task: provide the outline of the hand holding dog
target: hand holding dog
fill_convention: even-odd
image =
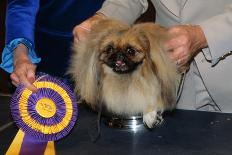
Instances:
[[[167,34],[168,32],[168,39],[165,39],[163,43],[165,49],[168,50],[169,57],[176,63],[178,67],[186,66],[197,53],[203,48],[207,47],[207,42],[204,34],[202,30],[199,25],[194,26],[190,25],[177,25],[179,26],[174,26],[168,29]]]
[[[91,27],[95,24],[101,20],[106,18],[106,16],[105,15],[100,13],[97,13],[91,17],[80,24],[75,26],[73,30],[74,42],[76,43],[81,40],[84,40],[85,39],[87,34],[91,31]]]

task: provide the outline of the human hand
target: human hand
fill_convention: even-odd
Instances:
[[[106,18],[106,16],[105,15],[100,13],[97,13],[91,17],[80,24],[74,27],[73,32],[74,38],[74,42],[76,42],[76,43],[81,40],[84,40],[86,36],[91,30],[92,25],[93,25],[101,20]]]
[[[36,65],[33,64],[28,57],[28,51],[27,47],[23,44],[19,44],[17,48],[15,49],[14,54],[14,70],[11,74],[10,77],[12,81],[12,84],[16,86],[16,87],[20,84],[22,84],[27,88],[34,92],[35,91],[37,91],[37,88],[32,84],[35,80],[35,75]]]
[[[167,32],[168,36],[163,43],[164,47],[168,52],[169,57],[175,62],[176,62],[177,67],[180,68],[184,66],[188,66],[190,61],[191,61],[196,54],[203,48],[207,47],[207,42],[204,34],[202,30],[199,25],[194,26],[190,25],[177,25],[179,26],[174,26],[170,28],[169,28]]]

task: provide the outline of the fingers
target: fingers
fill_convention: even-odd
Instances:
[[[37,88],[32,84],[35,80],[34,81],[35,77],[33,77],[30,75],[25,74],[21,74],[17,75],[16,73],[12,73],[10,77],[12,81],[12,84],[17,87],[20,83],[21,84],[23,85],[30,90],[34,92],[38,91],[37,90]]]
[[[191,56],[186,56],[184,57],[183,57],[179,59],[176,60],[175,63],[178,67],[183,66],[187,64],[188,64],[188,63],[190,59],[189,57]]]
[[[171,38],[165,42],[164,41],[164,46],[166,50],[169,50],[177,48],[181,46],[183,46],[189,44],[189,41],[187,37],[182,35],[178,35],[180,36],[176,36]]]
[[[34,68],[32,69],[31,67],[29,70],[28,68],[27,77],[28,81],[31,83],[33,83],[35,80],[35,69]]]
[[[167,33],[169,37],[165,40],[163,42],[164,49],[166,50],[169,57],[178,67],[181,66],[185,65],[190,61],[192,53],[191,43],[191,39],[187,31],[185,26],[177,26],[170,28]]]
[[[79,43],[77,42],[84,40],[89,32],[91,31],[91,27],[95,24],[101,20],[106,19],[106,16],[104,14],[100,13],[97,13],[91,17],[80,24],[74,27],[73,31],[74,41],[75,43]]]
[[[12,84],[17,87],[18,86],[20,82],[18,77],[14,72],[10,75],[11,81],[12,79]]]
[[[74,38],[74,42],[77,43],[80,41],[85,39],[90,30],[86,25],[86,27],[82,25],[78,25],[74,28],[73,32]]]
[[[191,57],[191,55],[189,51],[188,51],[189,49],[184,46],[181,46],[175,49],[169,50],[167,53],[169,57],[177,66],[181,66],[185,65],[190,61]]]
[[[183,73],[189,69],[190,65],[189,59],[190,60],[189,56],[185,56],[185,57],[179,59],[175,61],[176,66],[178,73]]]
[[[34,92],[38,91],[37,90],[37,89],[33,84],[35,81],[35,67],[29,69],[28,70],[25,83],[24,83],[27,88]]]
[[[187,55],[187,52],[184,51],[188,50],[184,47],[182,46],[179,47],[174,49],[169,50],[168,53],[168,54],[171,60],[172,59],[174,61],[176,61],[181,58]]]
[[[19,78],[20,82],[27,88],[32,91],[35,92],[37,91],[37,88],[30,82],[28,78],[28,74],[26,75],[21,75]]]
[[[38,91],[37,90],[37,89],[33,84],[33,83],[35,80],[35,72],[36,66],[34,64],[27,62],[24,62],[20,63],[21,64],[15,66],[14,72],[10,75],[11,81],[12,79],[12,84],[16,86],[16,87],[20,84],[24,85],[25,87],[34,92]]]
[[[35,75],[36,67],[30,60],[28,56],[28,51],[27,47],[23,44],[19,44],[15,50],[14,51],[14,55],[13,59],[14,69],[13,73],[10,75],[11,81],[12,79],[12,84],[16,86],[16,87],[20,84],[22,84],[27,88],[34,92],[38,90],[37,89],[33,84],[33,83],[35,80]]]
[[[184,65],[191,59],[191,55],[189,54],[188,50],[185,46],[182,46],[178,47],[178,48],[167,51],[167,53],[169,57],[172,61],[176,63],[176,65]]]

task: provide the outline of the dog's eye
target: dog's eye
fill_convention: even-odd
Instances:
[[[126,53],[132,56],[135,55],[136,51],[134,48],[130,47],[129,46],[126,50]]]
[[[105,51],[108,53],[112,53],[114,50],[113,46],[111,45],[109,45],[107,46]]]

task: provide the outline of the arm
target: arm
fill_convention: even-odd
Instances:
[[[116,19],[121,20],[130,24],[133,24],[136,19],[143,13],[147,10],[148,6],[148,1],[146,0],[106,0],[103,4],[101,9],[97,12],[100,12],[106,16],[112,18]]]
[[[218,63],[223,57],[224,55],[228,54],[228,52],[232,51],[232,7],[230,4],[230,9],[229,9],[224,13],[217,16],[215,16],[199,24],[201,27],[203,31],[206,38],[208,44],[208,48],[210,53],[210,57],[212,61],[212,65],[214,65]],[[203,49],[203,51],[205,50],[207,49]]]
[[[7,5],[6,22],[6,45],[3,51],[2,58],[2,62],[0,66],[2,68],[11,74],[11,78],[12,82],[16,87],[19,84],[24,84],[28,88],[35,91],[35,87],[30,83],[34,82],[35,76],[35,65],[32,63],[37,63],[41,60],[36,57],[34,50],[34,28],[36,16],[39,6],[39,0],[9,0]]]
[[[13,67],[14,65],[14,70],[11,74],[10,77],[12,81],[12,85],[13,83],[16,87],[17,86],[20,84],[22,84],[29,89],[33,91],[34,91],[38,90],[32,84],[35,80],[35,73],[36,67],[31,61],[28,55],[28,49],[24,44],[20,43],[14,51],[13,60],[14,58]]]
[[[39,0],[8,0],[6,18],[6,44],[7,44],[14,39],[19,38],[24,38],[31,42],[33,46],[34,44],[34,29],[36,17],[39,7]]]
[[[171,59],[175,62],[180,72],[182,72],[188,68],[189,63],[193,58],[195,56],[204,48],[206,48],[208,45],[204,34],[203,31],[199,25],[177,25],[170,27],[167,31],[167,35],[163,41],[162,45],[164,46],[164,49],[168,51],[168,54]]]
[[[100,20],[107,18],[112,18],[126,22],[132,24],[141,14],[145,12],[148,7],[148,3],[147,0],[106,0],[103,4],[101,9],[94,15],[80,24],[78,25],[73,29],[74,41],[77,42],[80,40],[84,39],[86,35],[91,29],[92,25],[93,25]]]
[[[164,45],[169,51],[170,56],[173,60],[177,62],[178,65],[184,65],[190,61],[196,55],[202,50],[207,60],[211,61],[212,66],[216,65],[219,61],[229,54],[228,54],[232,49],[232,43],[231,45],[232,37],[232,5],[228,6],[226,11],[218,15],[213,16],[201,22],[194,26],[186,25],[182,25],[171,27],[168,32],[169,32],[170,36],[175,36],[167,41],[166,41]]]

